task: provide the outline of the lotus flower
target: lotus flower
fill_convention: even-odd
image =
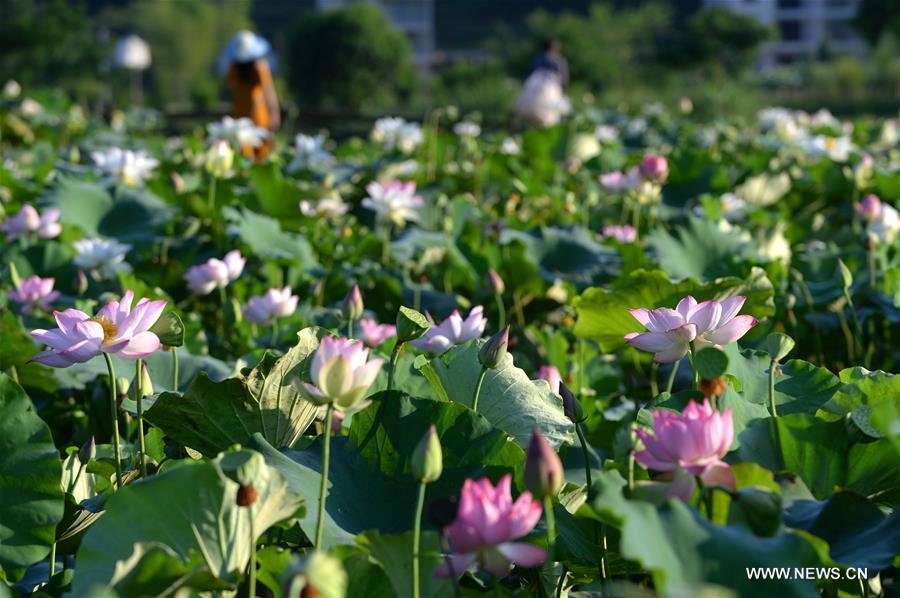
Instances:
[[[649,331],[644,333],[630,333],[625,336],[626,341],[639,349],[656,353],[654,360],[660,363],[676,362],[685,356],[693,344],[697,349],[712,346],[718,347],[736,341],[758,322],[750,315],[737,315],[746,300],[742,295],[720,301],[706,301],[699,303],[690,295],[679,302],[676,309],[662,308],[650,310],[646,309],[633,309],[628,311]]]
[[[33,235],[46,239],[55,238],[61,233],[62,228],[58,221],[60,214],[59,209],[50,209],[41,214],[30,204],[24,204],[17,215],[9,218],[0,224],[0,228],[6,233],[7,241],[12,241],[18,238]]]
[[[291,295],[291,287],[287,286],[282,289],[269,289],[263,296],[251,296],[243,310],[243,314],[248,321],[261,325],[267,325],[273,323],[276,319],[292,315],[296,310],[298,299],[298,295]]]
[[[385,184],[374,182],[370,183],[366,188],[369,195],[362,202],[362,206],[375,211],[378,220],[390,222],[399,227],[403,227],[407,221],[418,222],[419,218],[418,209],[424,205],[422,198],[415,195],[416,187],[413,182],[403,183],[396,181],[392,181]]]
[[[868,194],[859,202],[854,204],[854,209],[861,218],[867,222],[872,222],[880,218],[882,211],[882,202],[878,196],[873,194]]]
[[[388,324],[380,324],[376,321],[372,319],[362,319],[357,322],[362,332],[362,339],[365,345],[370,348],[378,347],[388,339],[396,335],[396,326]]]
[[[447,538],[454,552],[449,558],[449,565],[446,561],[438,567],[436,574],[441,577],[458,576],[474,565],[499,577],[507,575],[514,564],[527,567],[534,567],[543,563],[548,556],[542,548],[526,543],[513,541],[526,535],[534,528],[542,515],[541,503],[533,499],[530,492],[523,492],[514,503],[511,496],[511,477],[508,473],[499,482],[495,488],[487,478],[477,480],[467,479],[463,486],[456,518],[446,529]]]
[[[348,212],[349,206],[339,198],[325,198],[317,201],[303,200],[299,202],[299,208],[302,214],[308,217],[329,218],[345,215]]]
[[[368,351],[361,342],[345,338],[324,337],[314,356],[311,368],[311,377],[314,384],[302,383],[308,399],[318,404],[333,403],[337,410],[347,410],[360,401],[377,376],[384,360],[379,358],[373,359],[367,362]]]
[[[114,278],[118,272],[131,272],[131,266],[124,261],[126,253],[131,249],[130,245],[119,243],[118,241],[95,238],[77,240],[73,244],[78,254],[73,261],[78,267],[95,272],[96,276],[102,279]]]
[[[662,408],[653,411],[653,434],[639,428],[636,433],[646,448],[635,453],[635,460],[646,467],[664,473],[663,477],[671,482],[668,491],[669,496],[689,500],[694,490],[695,476],[700,477],[706,484],[719,485],[735,489],[734,473],[729,466],[721,460],[729,451],[734,440],[733,422],[731,407],[720,413],[711,407],[707,398],[701,406],[691,400],[680,415]]]
[[[382,145],[388,150],[396,150],[408,154],[413,152],[425,139],[420,125],[414,122],[410,122],[398,117],[385,117],[376,120],[370,136],[373,141]]]
[[[42,278],[36,275],[33,275],[26,280],[20,282],[16,289],[9,293],[10,298],[14,301],[21,304],[21,313],[25,315],[30,315],[36,309],[40,311],[47,311],[51,302],[57,299],[61,294],[53,289],[55,282],[55,278]]]
[[[144,298],[132,307],[134,292],[128,289],[121,301],[110,302],[92,317],[79,310],[71,309],[54,313],[58,328],[49,330],[39,329],[33,330],[31,335],[37,341],[50,347],[31,359],[52,367],[62,368],[87,361],[103,353],[116,353],[127,359],[133,360],[145,357],[159,349],[161,345],[159,338],[150,329],[159,318],[167,302],[163,300],[154,301]]]
[[[552,365],[544,365],[539,368],[538,373],[538,378],[547,381],[551,389],[554,393],[559,394],[560,384],[562,381],[561,375],[558,369]]]
[[[460,121],[454,125],[453,132],[460,137],[474,138],[480,136],[481,132],[481,127],[476,123],[469,121]]]
[[[440,324],[432,327],[418,340],[410,344],[427,352],[435,354],[443,353],[453,346],[481,337],[488,321],[483,315],[483,306],[475,306],[470,311],[465,321],[457,309]]]
[[[637,233],[634,227],[629,225],[611,225],[604,228],[602,234],[602,239],[614,239],[621,243],[625,244],[634,242],[637,237]]]
[[[665,157],[656,155],[646,155],[643,159],[639,167],[639,171],[643,177],[658,182],[664,181],[668,174],[669,170],[667,159]]]
[[[129,187],[136,187],[142,184],[145,179],[149,177],[153,169],[159,164],[158,160],[151,158],[144,149],[135,151],[114,147],[99,151],[92,152],[91,156],[98,169],[110,176],[112,180]]]
[[[269,137],[269,131],[264,128],[256,126],[250,118],[240,118],[236,119],[227,116],[217,123],[212,123],[207,126],[207,130],[211,139],[228,141],[234,149],[240,149],[246,146],[257,148],[261,146],[264,140]]]
[[[600,175],[599,180],[601,186],[608,191],[614,192],[631,190],[637,187],[640,182],[640,175],[639,171],[636,167],[629,170],[626,174],[618,170]]]
[[[887,202],[882,202],[878,215],[868,226],[867,232],[870,239],[875,245],[893,243],[900,234],[900,212]]]
[[[288,168],[289,172],[295,172],[299,170],[317,170],[325,168],[334,163],[334,156],[324,149],[326,138],[321,135],[314,137],[302,134],[298,134],[295,138],[295,156]]]
[[[193,295],[207,295],[217,288],[223,288],[238,278],[243,271],[246,261],[237,249],[225,254],[224,259],[211,258],[203,264],[192,266],[184,276],[188,284],[188,288]]]

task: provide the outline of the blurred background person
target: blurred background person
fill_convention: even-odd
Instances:
[[[543,46],[543,51],[535,60],[515,107],[515,113],[533,126],[546,127],[557,124],[570,109],[570,103],[563,89],[568,83],[568,65],[562,53],[561,43],[556,39],[548,39]]]
[[[223,55],[223,61],[227,66],[226,81],[232,95],[232,106],[231,115],[235,118],[250,118],[254,124],[270,131],[276,131],[281,125],[280,106],[272,78],[268,57],[271,52],[271,46],[265,39],[247,30],[238,33],[226,45]],[[247,146],[243,148],[243,154],[261,159],[267,154],[271,146],[271,135],[257,148]]]

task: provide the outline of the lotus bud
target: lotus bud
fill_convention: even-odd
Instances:
[[[208,173],[216,178],[223,178],[227,176],[232,167],[234,159],[234,152],[229,142],[222,140],[217,140],[208,151],[206,157],[205,167]]]
[[[345,319],[349,321],[353,321],[357,320],[363,315],[364,309],[364,305],[361,293],[358,284],[354,284],[352,288],[344,298],[342,308],[342,313]]]
[[[94,436],[91,436],[82,446],[79,451],[78,456],[81,463],[87,463],[96,458],[97,450]]]
[[[565,416],[575,424],[582,422],[584,419],[583,411],[579,400],[565,384],[562,380],[559,384],[559,393],[563,400],[563,407]]]
[[[842,259],[838,259],[838,267],[841,278],[844,291],[848,291],[851,287],[853,282],[853,276],[851,272]]]
[[[766,350],[773,362],[779,362],[795,347],[795,341],[788,335],[778,332],[773,332],[768,335],[764,344]]]
[[[154,390],[151,378],[150,377],[148,368],[146,363],[142,363],[141,372],[141,382],[140,387],[143,397],[154,395]],[[135,391],[137,391],[137,385],[135,380]]]
[[[538,427],[534,426],[533,435],[527,451],[524,472],[524,481],[526,487],[536,499],[542,499],[546,496],[554,496],[562,487],[564,475],[561,462],[557,454],[542,436]]]
[[[496,271],[492,269],[489,269],[487,274],[488,282],[490,288],[493,294],[498,295],[503,294],[505,290],[505,283]]]
[[[505,357],[507,353],[509,341],[509,332],[510,328],[508,324],[503,330],[494,335],[483,345],[479,351],[478,356],[479,361],[483,367],[490,369],[496,369]]]
[[[84,271],[79,270],[76,275],[75,286],[76,291],[78,295],[84,295],[88,288],[89,282],[86,275]]]
[[[782,509],[781,498],[778,494],[757,488],[750,487],[742,489],[733,499],[729,513],[728,524],[743,523],[753,531],[757,536],[770,537],[775,535],[781,527],[781,513]]]
[[[120,399],[128,396],[130,388],[130,382],[128,378],[119,376],[116,380],[116,385],[118,396]]]
[[[421,482],[426,483],[430,483],[439,479],[442,473],[443,463],[442,450],[435,426],[431,425],[425,435],[419,443],[412,454],[411,463],[412,472],[415,478]]]
[[[419,312],[413,309],[401,306],[396,317],[396,324],[398,340],[401,342],[407,342],[420,339],[431,326],[427,319]]]

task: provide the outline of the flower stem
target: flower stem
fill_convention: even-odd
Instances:
[[[767,380],[769,380],[768,393],[770,413],[772,417],[777,417],[777,412],[775,398],[775,373],[776,371],[777,363],[774,359],[770,361],[769,375]]]
[[[592,486],[592,478],[588,445],[580,422],[575,424],[575,429],[580,442],[583,454],[586,484],[588,489]]]
[[[57,544],[55,540],[52,545],[50,554],[49,559],[49,571],[48,582],[52,582],[52,579],[55,574],[56,566],[56,562]]]
[[[502,295],[499,293],[495,293],[495,298],[498,310],[498,329],[501,330],[505,327],[506,323],[506,314],[505,307],[503,301]]]
[[[171,348],[172,358],[172,367],[173,371],[172,382],[172,388],[173,392],[178,392],[179,388],[179,360],[177,348]]]
[[[482,367],[478,380],[474,394],[472,404],[472,409],[477,412],[478,404],[479,397],[483,382],[487,372],[488,368]]]
[[[388,377],[387,390],[389,391],[393,390],[395,371],[397,363],[403,344],[403,342],[398,340],[393,349],[390,361],[390,367]]]
[[[118,426],[118,414],[117,391],[116,380],[114,368],[110,355],[104,352],[103,355],[105,359],[108,371],[110,388],[110,408],[116,473],[116,479],[117,489],[121,488],[122,484],[122,472],[121,457],[120,438]]]
[[[332,430],[332,422],[334,406],[333,403],[329,403],[326,414],[325,427],[325,437],[322,455],[322,473],[321,478],[318,517],[315,536],[315,547],[318,551],[321,547],[324,529],[325,508],[328,489],[328,478],[330,458],[330,445]]]
[[[208,200],[208,208],[211,216],[215,209],[216,187],[216,177],[211,177],[209,189]]]
[[[413,598],[419,598],[420,594],[420,548],[421,522],[424,505],[426,482],[420,482],[417,505],[415,516],[413,534],[413,548],[412,579],[412,594]]]
[[[353,320],[352,318],[348,318],[347,325],[347,337],[348,339],[352,338],[353,326]]]
[[[275,318],[272,324],[272,346],[277,345],[280,335],[278,320],[279,319]]]
[[[143,363],[142,359],[137,359],[136,364],[135,385],[136,391],[135,395],[137,408],[137,423],[139,440],[140,454],[140,466],[141,478],[145,478],[147,475],[145,459],[146,454],[142,404],[143,396],[143,373],[142,369]]]
[[[386,265],[389,260],[389,254],[391,239],[391,226],[387,221],[384,225],[383,235],[382,256],[382,265]]]
[[[549,494],[544,497],[544,509],[547,526],[548,558],[549,562],[554,562],[554,553],[556,533],[555,518],[553,507],[552,497]]]
[[[666,392],[671,394],[674,382],[681,360],[679,360],[673,363],[672,368],[667,381]]]

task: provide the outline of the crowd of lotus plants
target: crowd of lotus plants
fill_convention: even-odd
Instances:
[[[364,136],[276,135],[231,117],[174,135],[157,114],[139,110],[101,120],[66,102],[7,84],[0,109],[0,596],[238,596],[307,597],[596,596],[892,596],[900,592],[900,378],[893,375],[900,353],[900,120],[765,109],[755,119],[693,119],[687,100],[673,108],[652,104],[626,113],[588,107],[551,128],[491,131],[451,106],[434,110],[418,121],[381,117]]]

